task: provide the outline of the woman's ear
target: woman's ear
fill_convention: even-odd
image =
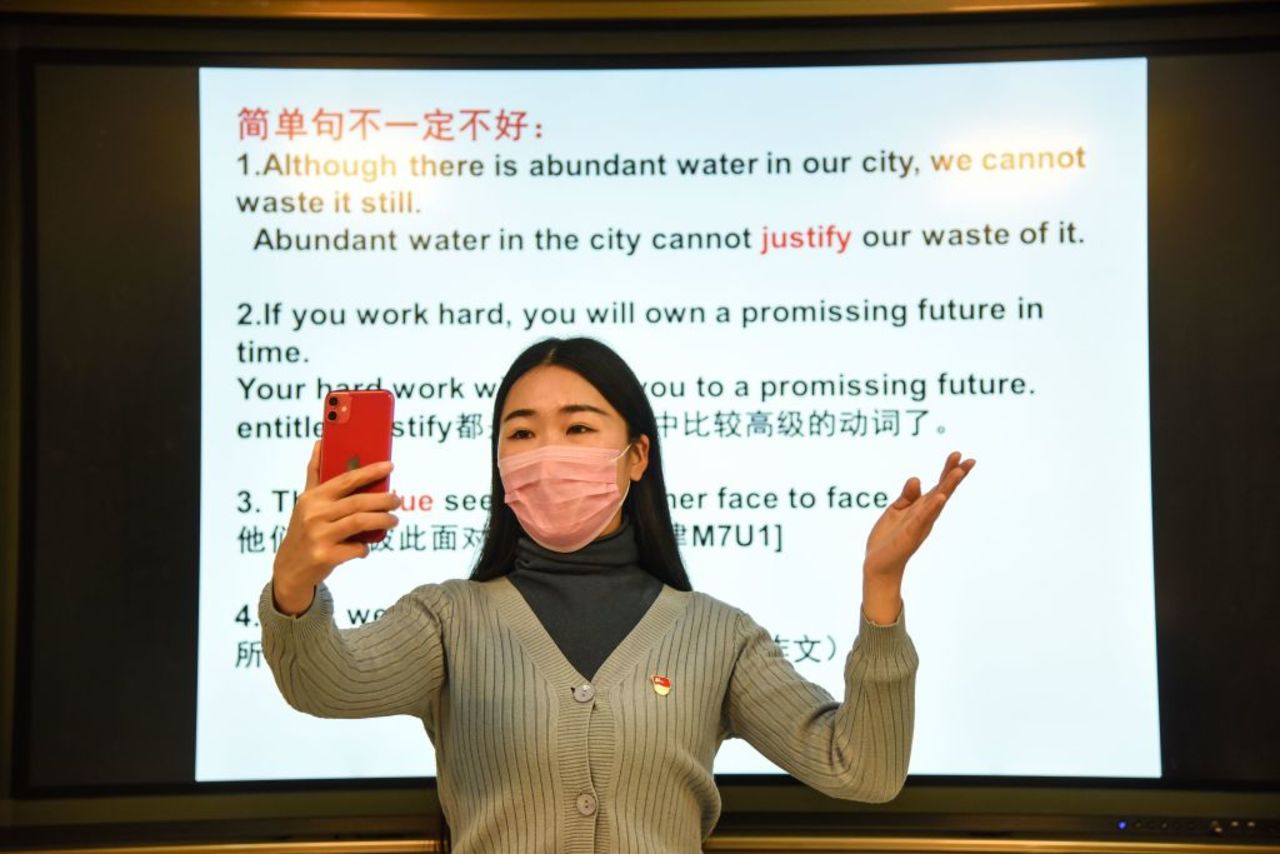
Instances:
[[[629,476],[632,481],[639,480],[647,468],[649,449],[649,437],[645,434],[641,434],[633,443],[628,453],[629,465]]]

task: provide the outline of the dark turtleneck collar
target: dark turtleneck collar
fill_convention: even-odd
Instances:
[[[517,540],[515,564],[516,571],[532,570],[562,572],[572,574],[597,573],[604,569],[618,568],[623,569],[639,568],[638,561],[639,553],[634,529],[629,517],[624,515],[619,528],[612,533],[591,542],[574,552],[558,552],[543,547],[522,532]]]
[[[618,530],[573,552],[561,553],[546,549],[522,533],[517,542],[514,568],[508,575],[571,665],[589,680],[613,650],[627,636],[660,593],[664,584],[638,564],[639,552],[631,519],[625,515]]]

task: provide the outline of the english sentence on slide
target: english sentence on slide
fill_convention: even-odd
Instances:
[[[923,158],[889,149],[865,156],[841,154],[797,157],[767,153],[764,157],[723,154],[706,157],[673,157],[675,169],[669,167],[667,154],[633,157],[616,152],[610,157],[563,158],[549,153],[527,162],[525,174],[537,178],[693,176],[704,177],[805,174],[810,175],[848,175],[860,171],[868,175],[884,175],[902,178],[921,174],[921,164],[935,172],[1010,172],[1085,169],[1086,152],[1083,146],[1073,148],[991,151],[974,154],[966,152],[937,152]],[[306,153],[281,155],[269,152],[261,167],[251,173],[260,177],[354,177],[368,183],[402,176],[401,169],[395,158],[385,154],[375,158],[325,158]],[[417,153],[408,159],[408,178],[479,178],[488,173],[506,178],[521,174],[517,161],[497,154],[491,168],[480,158],[436,158]],[[251,174],[249,154],[239,156],[242,176]]]
[[[699,249],[751,250],[761,255],[794,250],[828,251],[843,255],[854,243],[857,231],[830,224],[793,229],[763,226],[757,246],[751,227],[729,232],[687,233],[653,233],[648,244],[657,251]],[[1074,222],[1042,220],[1035,224],[1015,229],[988,224],[967,228],[938,228],[869,230],[862,232],[858,241],[866,248],[905,246],[913,242],[926,246],[1004,246],[1016,242],[1027,246],[1054,242],[1068,244],[1083,243]],[[550,229],[541,229],[535,233],[535,244],[538,251],[577,250],[583,245],[594,251],[617,252],[630,256],[638,251],[644,238],[642,232],[611,228],[605,231],[593,233],[583,239],[572,233],[560,234]]]

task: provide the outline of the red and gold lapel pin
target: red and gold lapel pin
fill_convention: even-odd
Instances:
[[[649,677],[655,692],[661,696],[665,696],[669,694],[672,688],[671,680],[665,676],[654,674]]]

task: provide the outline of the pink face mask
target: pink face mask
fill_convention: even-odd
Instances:
[[[566,445],[549,445],[499,459],[498,466],[505,493],[504,502],[510,507],[525,530],[535,542],[552,551],[563,552],[576,551],[595,539],[608,523],[624,500],[629,490],[630,478],[625,491],[618,497],[616,460],[630,448],[630,442],[620,453],[607,448]]]

